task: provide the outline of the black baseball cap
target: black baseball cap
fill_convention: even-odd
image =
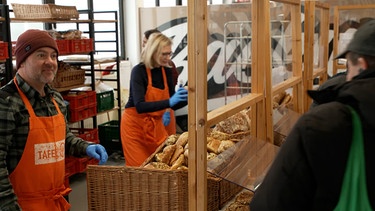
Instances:
[[[362,55],[375,56],[375,19],[374,19],[367,22],[363,25],[359,27],[357,31],[355,33],[352,39],[346,48],[347,49],[335,57],[335,59],[344,58],[348,52],[353,52]]]

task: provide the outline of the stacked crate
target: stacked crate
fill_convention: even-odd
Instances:
[[[77,122],[97,115],[97,107],[96,92],[94,91],[72,91],[62,97],[67,101],[69,102],[69,116],[68,118],[69,122]]]

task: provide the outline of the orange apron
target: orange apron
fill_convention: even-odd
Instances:
[[[11,173],[10,178],[14,191],[18,198],[18,202],[24,211],[68,211],[71,205],[65,200],[63,196],[68,194],[72,189],[66,188],[64,184],[65,170],[65,148],[66,126],[64,116],[61,112],[55,100],[51,98],[58,112],[57,115],[49,117],[37,117],[29,101],[23,92],[19,88],[16,79],[14,78],[18,91],[29,113],[29,132],[25,148],[22,157],[15,170]]]
[[[122,116],[120,126],[121,124],[121,139],[126,166],[139,166],[153,153],[154,153],[158,146],[164,142],[168,136],[168,134],[162,121],[162,116],[166,110],[165,109],[153,112],[139,114],[134,106],[131,108],[126,108]],[[169,91],[164,68],[162,68],[163,79],[165,88],[163,90],[152,86],[152,81],[151,70],[147,68],[148,83],[145,98],[145,102],[157,101],[169,99]]]

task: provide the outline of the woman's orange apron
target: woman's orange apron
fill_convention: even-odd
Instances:
[[[126,108],[121,119],[121,140],[126,166],[139,166],[153,153],[154,153],[158,146],[164,142],[168,136],[168,134],[162,121],[162,116],[166,110],[165,109],[153,112],[139,114],[134,106],[131,108]],[[148,83],[145,98],[145,102],[157,101],[169,99],[169,91],[164,68],[162,68],[162,71],[165,89],[156,88],[152,86],[152,81],[151,70],[147,68]]]
[[[19,93],[29,113],[29,132],[25,148],[22,157],[15,170],[11,173],[10,178],[14,191],[18,198],[18,202],[24,211],[68,211],[71,205],[65,200],[63,196],[68,194],[72,189],[66,188],[64,184],[65,172],[65,148],[66,126],[64,116],[61,112],[55,100],[51,98],[58,112],[57,115],[49,117],[37,117],[29,101],[25,95],[18,87],[16,79],[14,79],[16,85]]]

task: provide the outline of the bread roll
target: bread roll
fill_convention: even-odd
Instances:
[[[245,205],[235,202],[231,204],[227,207],[226,211],[250,211],[250,209],[249,205]]]
[[[221,153],[233,146],[236,144],[232,141],[228,140],[224,140],[223,142],[222,140],[218,149],[218,153]]]
[[[164,153],[160,152],[162,153],[156,153],[154,157],[156,162],[162,162],[162,161],[164,157]]]
[[[144,168],[151,169],[155,169],[154,165],[151,163],[149,163],[145,165]]]
[[[244,205],[248,205],[251,201],[254,195],[254,193],[250,191],[244,191],[240,193],[236,196],[235,201],[236,202],[237,202]]]
[[[176,145],[170,145],[166,146],[163,150],[162,156],[161,158],[161,162],[166,163],[164,164],[169,164],[172,157],[176,149]]]
[[[292,101],[292,96],[289,94],[287,94],[284,98],[280,104],[280,105],[284,105],[284,106],[288,104],[288,103]]]
[[[216,154],[218,154],[218,149],[221,143],[221,141],[216,139],[212,139],[209,143],[208,141],[207,148],[207,150],[210,152],[212,152]]]
[[[176,169],[181,166],[182,166],[182,163],[183,165],[185,159],[183,154],[179,154],[181,155],[172,163],[171,169]]]
[[[152,166],[156,169],[162,169],[166,170],[170,169],[170,165],[169,167],[167,164],[160,162],[152,162],[146,165],[148,165],[150,164]]]
[[[188,167],[183,165],[177,168],[179,170],[188,170]]]
[[[179,145],[183,147],[187,144],[188,140],[188,132],[185,132],[181,134],[176,142],[176,145]]]
[[[207,153],[207,161],[208,161],[216,157],[217,155],[215,153],[211,152],[212,153]]]
[[[251,124],[248,112],[249,110],[246,109],[239,112],[231,116],[215,125],[215,126],[212,131],[218,131],[226,133],[231,134],[238,132],[248,131],[250,130],[250,126]]]
[[[184,153],[184,148],[182,146],[178,145],[176,145],[176,148],[172,157],[171,156],[171,161],[170,159],[169,163],[171,166],[172,164],[173,163],[178,159],[180,155]]]
[[[207,139],[208,143],[210,139],[211,141],[211,138],[220,140],[223,141],[221,140],[226,140],[230,139],[231,136],[229,134],[219,131],[216,130],[211,132],[209,137]]]
[[[169,136],[168,137],[165,143],[167,144],[165,145],[172,145],[176,143],[177,139],[177,135],[174,134]]]
[[[284,92],[279,93],[275,95],[274,94],[273,101],[273,102],[277,103],[279,106],[281,103],[281,102],[284,98],[286,94],[285,90]]]

